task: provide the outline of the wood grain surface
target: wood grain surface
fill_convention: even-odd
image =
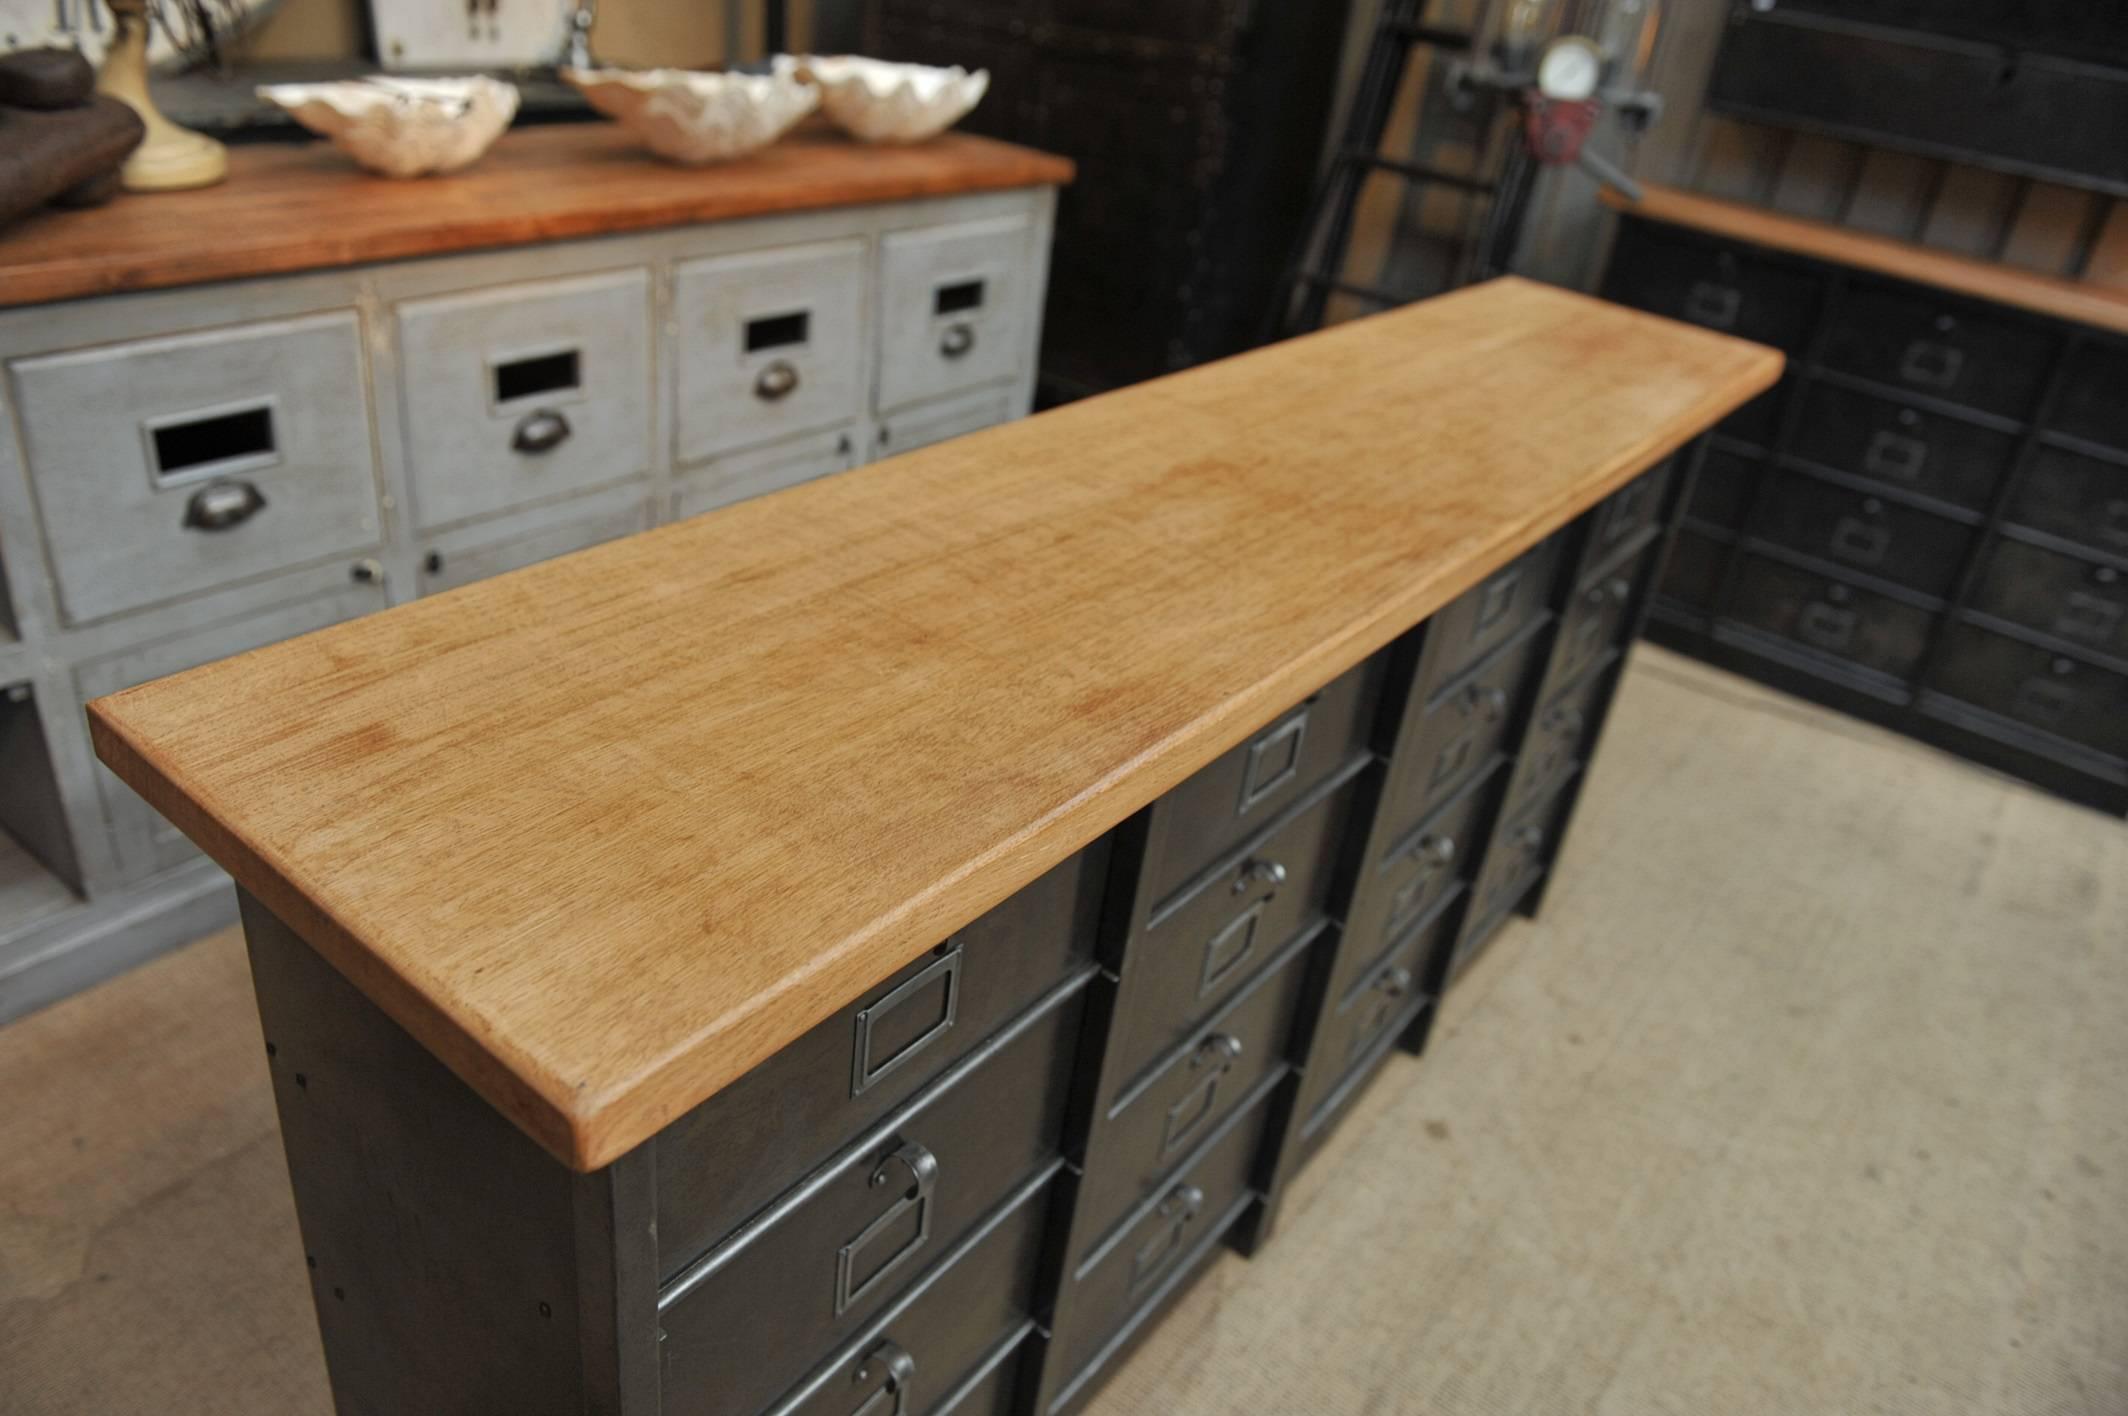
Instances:
[[[1511,278],[1159,380],[481,583],[97,701],[89,711],[101,757],[474,1087],[567,1164],[591,1170],[611,1160],[1447,602],[1774,381],[1782,363],[1772,350]]]
[[[1074,166],[1066,159],[959,132],[911,146],[861,146],[816,122],[743,161],[707,167],[682,167],[657,159],[614,123],[533,127],[507,133],[475,166],[458,175],[397,181],[369,175],[326,144],[247,146],[232,150],[226,183],[189,192],[134,194],[101,210],[32,214],[0,234],[0,307],[739,218],[765,214],[1070,182]]]
[[[1637,204],[1607,188],[1604,202],[1622,212],[1878,273],[2117,332],[2128,333],[2128,290],[2048,276],[1859,230],[1796,217],[1758,207],[1651,185]]]

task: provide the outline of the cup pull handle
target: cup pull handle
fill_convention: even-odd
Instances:
[[[511,447],[517,452],[530,455],[544,454],[559,446],[571,436],[572,429],[565,416],[556,410],[538,409],[528,414],[518,422],[513,432]]]
[[[773,402],[781,400],[796,390],[800,383],[800,374],[796,367],[787,361],[779,359],[770,363],[762,369],[755,382],[754,388],[755,396],[765,402]]]
[[[240,480],[217,480],[195,491],[187,501],[182,524],[189,529],[211,532],[226,530],[243,524],[267,505],[266,499],[254,484]]]
[[[939,346],[940,354],[949,359],[958,359],[964,357],[974,349],[976,342],[976,332],[970,323],[960,321],[948,326],[942,334]]]

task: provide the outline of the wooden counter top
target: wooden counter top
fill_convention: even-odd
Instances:
[[[563,1161],[586,1170],[611,1161],[1518,554],[1777,378],[1774,351],[1528,282],[1503,280],[1058,410],[458,590],[97,701],[89,709],[98,754],[473,1087]]]
[[[2128,333],[2128,291],[2051,277],[1887,237],[1650,184],[1638,204],[1607,187],[1602,196],[1607,205],[1624,214],[1698,230],[1812,258],[1850,266],[2116,332]]]
[[[742,161],[696,169],[655,158],[616,123],[599,123],[512,130],[470,170],[447,177],[401,181],[369,176],[327,144],[236,147],[226,183],[197,191],[126,196],[101,209],[41,212],[0,230],[0,307],[334,267],[802,210],[1070,182],[1074,166],[1063,158],[959,132],[909,147],[861,145],[815,123]]]

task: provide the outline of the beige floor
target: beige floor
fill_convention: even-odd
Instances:
[[[1650,649],[1640,651],[1542,924],[1513,926],[1455,992],[1425,1060],[1397,1062],[1298,1186],[1277,1242],[1253,1262],[1225,1257],[1095,1403],[1099,1416],[1272,1413],[1760,1416],[2128,1413],[2128,827]],[[0,1033],[0,1413],[323,1416],[327,1406],[240,948],[219,936]]]

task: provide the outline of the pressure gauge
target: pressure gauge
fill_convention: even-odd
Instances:
[[[1555,39],[1544,48],[1537,67],[1537,88],[1545,98],[1560,102],[1583,102],[1595,97],[1601,79],[1602,57],[1597,47],[1588,39],[1576,35]]]

